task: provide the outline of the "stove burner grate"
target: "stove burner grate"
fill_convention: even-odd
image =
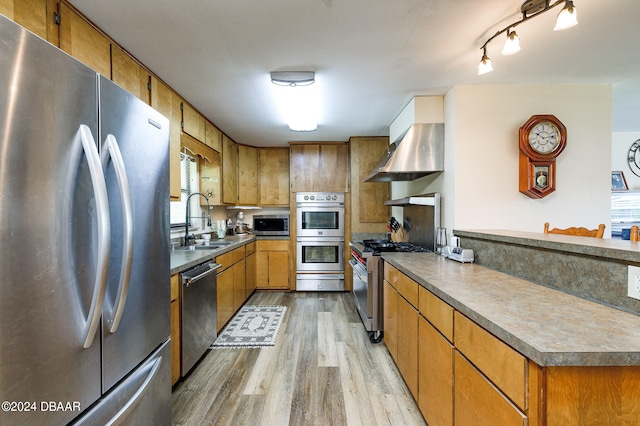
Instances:
[[[377,253],[384,252],[432,252],[432,250],[425,247],[405,242],[395,242],[388,240],[364,240],[363,243],[366,251]]]

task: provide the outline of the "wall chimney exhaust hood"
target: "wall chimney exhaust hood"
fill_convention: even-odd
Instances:
[[[430,174],[444,171],[444,123],[415,123],[403,135],[390,145],[372,173],[363,180],[366,182],[411,181]]]

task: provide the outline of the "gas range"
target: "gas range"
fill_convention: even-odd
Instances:
[[[351,258],[349,262],[353,271],[353,293],[355,303],[366,330],[368,331],[371,342],[377,343],[381,340],[383,327],[383,261],[380,253],[387,252],[402,252],[406,253],[419,252],[431,252],[433,251],[420,245],[404,242],[395,242],[388,240],[365,240],[361,242],[350,242]]]

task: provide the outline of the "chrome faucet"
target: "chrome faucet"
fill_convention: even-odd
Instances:
[[[190,216],[189,212],[190,208],[190,199],[195,195],[199,195],[205,198],[207,202],[207,215],[205,216],[207,219],[207,227],[212,225],[211,221],[210,212],[211,207],[210,206],[208,197],[201,193],[197,192],[192,194],[187,198],[186,205],[185,231],[185,240],[184,245],[189,247],[189,222]]]

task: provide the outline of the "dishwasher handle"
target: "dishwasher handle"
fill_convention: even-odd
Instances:
[[[202,265],[186,272],[181,275],[183,280],[183,284],[187,287],[213,273],[222,266],[221,264],[210,263]]]

